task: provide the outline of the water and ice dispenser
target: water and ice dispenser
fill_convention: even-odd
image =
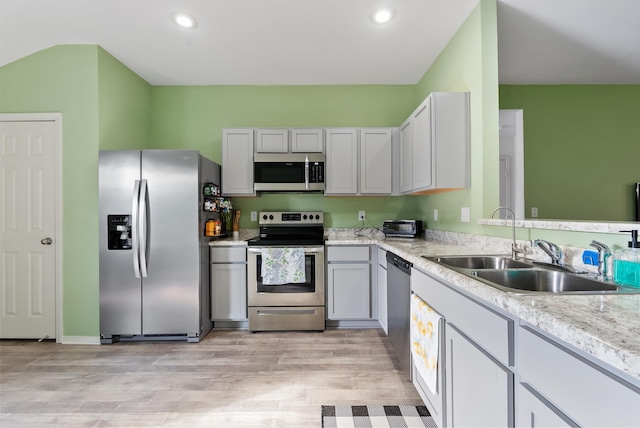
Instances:
[[[131,215],[107,215],[108,229],[108,250],[129,250],[132,248],[131,231]]]

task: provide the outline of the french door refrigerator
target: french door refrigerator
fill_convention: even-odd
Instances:
[[[211,330],[208,242],[211,238],[205,236],[206,213],[203,209],[203,190],[206,184],[220,185],[220,166],[195,151],[175,150],[128,150],[124,151],[100,151],[99,156],[99,260],[100,327],[101,343],[109,343],[122,339],[184,339],[190,342],[197,342]]]

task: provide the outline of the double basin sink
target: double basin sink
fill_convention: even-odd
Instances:
[[[503,291],[515,294],[551,293],[592,294],[627,293],[639,293],[640,289],[631,289],[607,282],[600,281],[586,276],[559,270],[550,269],[543,266],[503,256],[440,256],[436,257],[422,256],[426,259],[466,275]]]

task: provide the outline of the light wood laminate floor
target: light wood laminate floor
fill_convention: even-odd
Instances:
[[[357,330],[344,329],[321,332],[277,332],[217,331],[209,333],[201,343],[169,342],[122,342],[110,345],[94,346],[59,345],[52,342],[16,341],[0,341],[0,427],[122,427],[126,426],[203,427],[320,427],[321,405],[387,404],[392,405],[417,405],[422,403],[413,386],[397,368],[397,362],[382,331],[373,329]]]

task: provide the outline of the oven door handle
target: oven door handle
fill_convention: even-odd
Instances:
[[[305,254],[318,253],[323,253],[324,251],[324,247],[304,247],[304,250]],[[261,253],[263,248],[269,248],[267,247],[249,247],[247,251],[250,253]],[[287,246],[290,247],[296,247],[294,246]]]

